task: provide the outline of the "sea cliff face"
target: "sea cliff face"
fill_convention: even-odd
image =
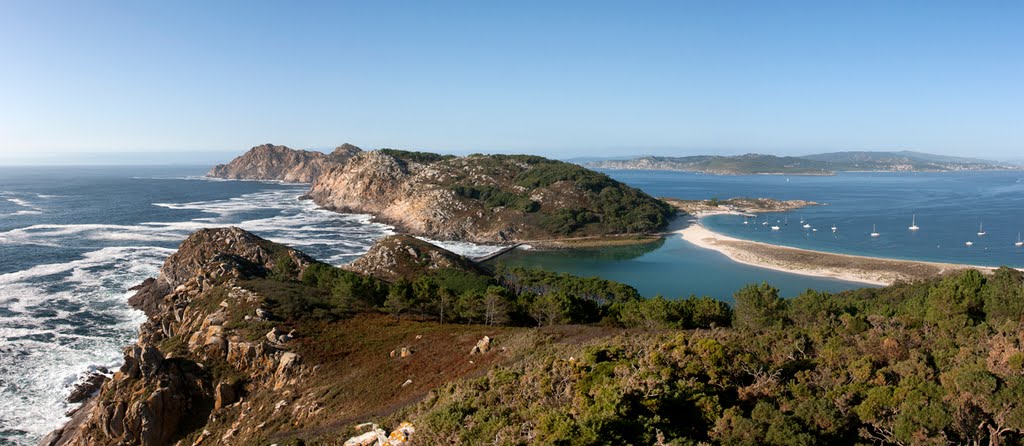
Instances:
[[[85,399],[66,425],[44,438],[40,445],[161,445],[268,444],[295,436],[327,436],[339,440],[360,434],[374,444],[395,446],[403,444],[416,429],[409,423],[398,424],[392,435],[376,426],[352,430],[354,425],[409,404],[445,382],[485,370],[509,357],[497,353],[467,361],[468,351],[481,337],[501,331],[491,327],[468,327],[453,331],[435,324],[402,326],[416,331],[414,336],[394,325],[394,318],[371,312],[340,317],[317,313],[315,299],[327,299],[322,290],[300,281],[305,271],[315,265],[320,272],[334,270],[298,251],[235,228],[203,229],[189,236],[165,262],[158,277],[145,280],[129,303],[145,311],[148,318],[141,326],[138,341],[124,350],[124,365],[97,388],[84,391]],[[395,280],[445,268],[487,274],[471,261],[428,243],[400,235],[381,240],[353,269],[361,280],[372,281],[362,271]]]
[[[533,156],[473,155],[466,157],[446,157],[430,154],[382,150],[361,153],[342,165],[335,166],[320,175],[313,184],[308,195],[319,205],[342,212],[368,213],[411,234],[447,240],[463,240],[475,242],[509,242],[650,232],[658,229],[666,223],[672,211],[666,204],[604,175],[570,164]]]
[[[146,313],[148,320],[141,325],[138,343],[125,349],[125,363],[99,390],[76,411],[68,425],[44,438],[42,445],[169,444],[203,423],[205,418],[238,400],[242,394],[242,382],[249,383],[252,389],[280,389],[304,374],[300,359],[278,336],[268,343],[241,328],[259,321],[260,295],[239,286],[242,281],[277,274],[294,279],[314,261],[301,252],[270,242],[238,228],[202,229],[184,241],[178,251],[166,260],[159,277],[145,281],[129,302]]]
[[[266,144],[254,147],[244,154],[236,158],[229,163],[216,166],[206,175],[210,177],[230,179],[273,180],[288,182],[311,183],[324,171],[336,164],[340,163],[361,152],[360,148],[350,144],[342,144],[330,154],[314,151],[296,150],[283,146]]]

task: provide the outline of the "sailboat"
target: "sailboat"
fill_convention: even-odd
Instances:
[[[808,223],[804,223],[803,226],[803,228],[808,229],[812,228],[810,227],[812,226]]]
[[[878,237],[881,235],[877,232],[876,227],[876,225],[873,224],[873,229],[870,235],[872,237]]]
[[[776,225],[772,225],[774,226],[771,226],[771,230],[774,231],[779,231],[780,229],[780,227]]]
[[[978,236],[982,236],[986,235],[986,233],[983,229],[982,223],[979,223],[979,230],[977,234]]]
[[[972,241],[968,241],[964,243],[966,244],[965,245],[969,247],[974,245]]]
[[[907,228],[912,231],[916,231],[920,229],[919,226],[916,225],[916,214],[914,214],[912,218],[912,225]]]
[[[1018,240],[1015,244],[1015,246],[1019,247],[1024,246],[1024,241],[1021,240],[1021,233],[1018,233]]]
[[[838,228],[837,227],[834,223],[831,228],[832,232],[835,233],[836,233]]]

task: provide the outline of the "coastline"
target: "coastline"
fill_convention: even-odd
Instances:
[[[890,285],[897,282],[910,282],[929,278],[964,269],[977,269],[988,274],[996,268],[958,264],[890,259],[807,250],[738,239],[711,231],[701,224],[700,219],[705,216],[732,213],[725,211],[691,213],[697,219],[688,223],[684,228],[674,231],[687,241],[699,247],[719,252],[737,263],[789,273],[828,278],[881,286]]]

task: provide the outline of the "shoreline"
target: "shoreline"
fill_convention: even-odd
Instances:
[[[897,282],[911,282],[936,277],[950,272],[968,269],[977,269],[988,274],[997,268],[959,264],[891,259],[808,250],[739,239],[712,231],[703,225],[700,220],[704,216],[732,213],[725,211],[691,213],[697,219],[688,223],[684,228],[674,231],[687,241],[699,247],[719,252],[735,262],[751,266],[789,273],[883,286],[891,285]]]

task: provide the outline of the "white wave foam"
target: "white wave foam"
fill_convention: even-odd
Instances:
[[[171,250],[163,248],[140,246],[133,247],[103,248],[66,263],[40,265],[18,272],[0,275],[0,307],[5,309],[5,316],[0,317],[0,344],[5,352],[0,357],[0,401],[0,417],[5,429],[27,433],[27,437],[38,438],[64,421],[63,413],[73,407],[63,401],[78,376],[99,366],[114,368],[121,363],[121,348],[134,338],[137,326],[144,320],[144,315],[124,305],[127,288],[156,273],[163,259]]]
[[[6,201],[23,208],[5,215],[8,216],[31,215],[41,214],[43,213],[43,209],[32,203],[22,198],[6,198]],[[12,196],[14,193],[5,193],[4,196]]]
[[[417,237],[423,240],[438,246],[466,257],[473,258],[481,257],[492,254],[504,248],[503,246],[474,244],[474,243],[459,241],[440,241],[422,237]]]
[[[340,265],[351,261],[367,251],[377,239],[395,232],[393,227],[372,221],[371,215],[335,213],[318,207],[314,202],[297,200],[303,191],[300,187],[259,191],[230,199],[184,202],[160,202],[153,205],[174,211],[188,211],[192,218],[175,221],[155,221],[132,224],[38,224],[0,232],[0,243],[62,247],[71,239],[78,246],[97,247],[68,262],[43,264],[0,275],[0,326],[0,402],[0,428],[22,433],[18,438],[30,443],[64,422],[63,413],[72,407],[62,400],[80,375],[97,367],[117,367],[122,359],[121,349],[132,342],[145,316],[125,305],[127,288],[157,274],[162,261],[175,250],[174,246],[197,229],[235,225],[270,240],[295,247],[331,264]],[[485,255],[501,247],[431,241],[466,256]]]

